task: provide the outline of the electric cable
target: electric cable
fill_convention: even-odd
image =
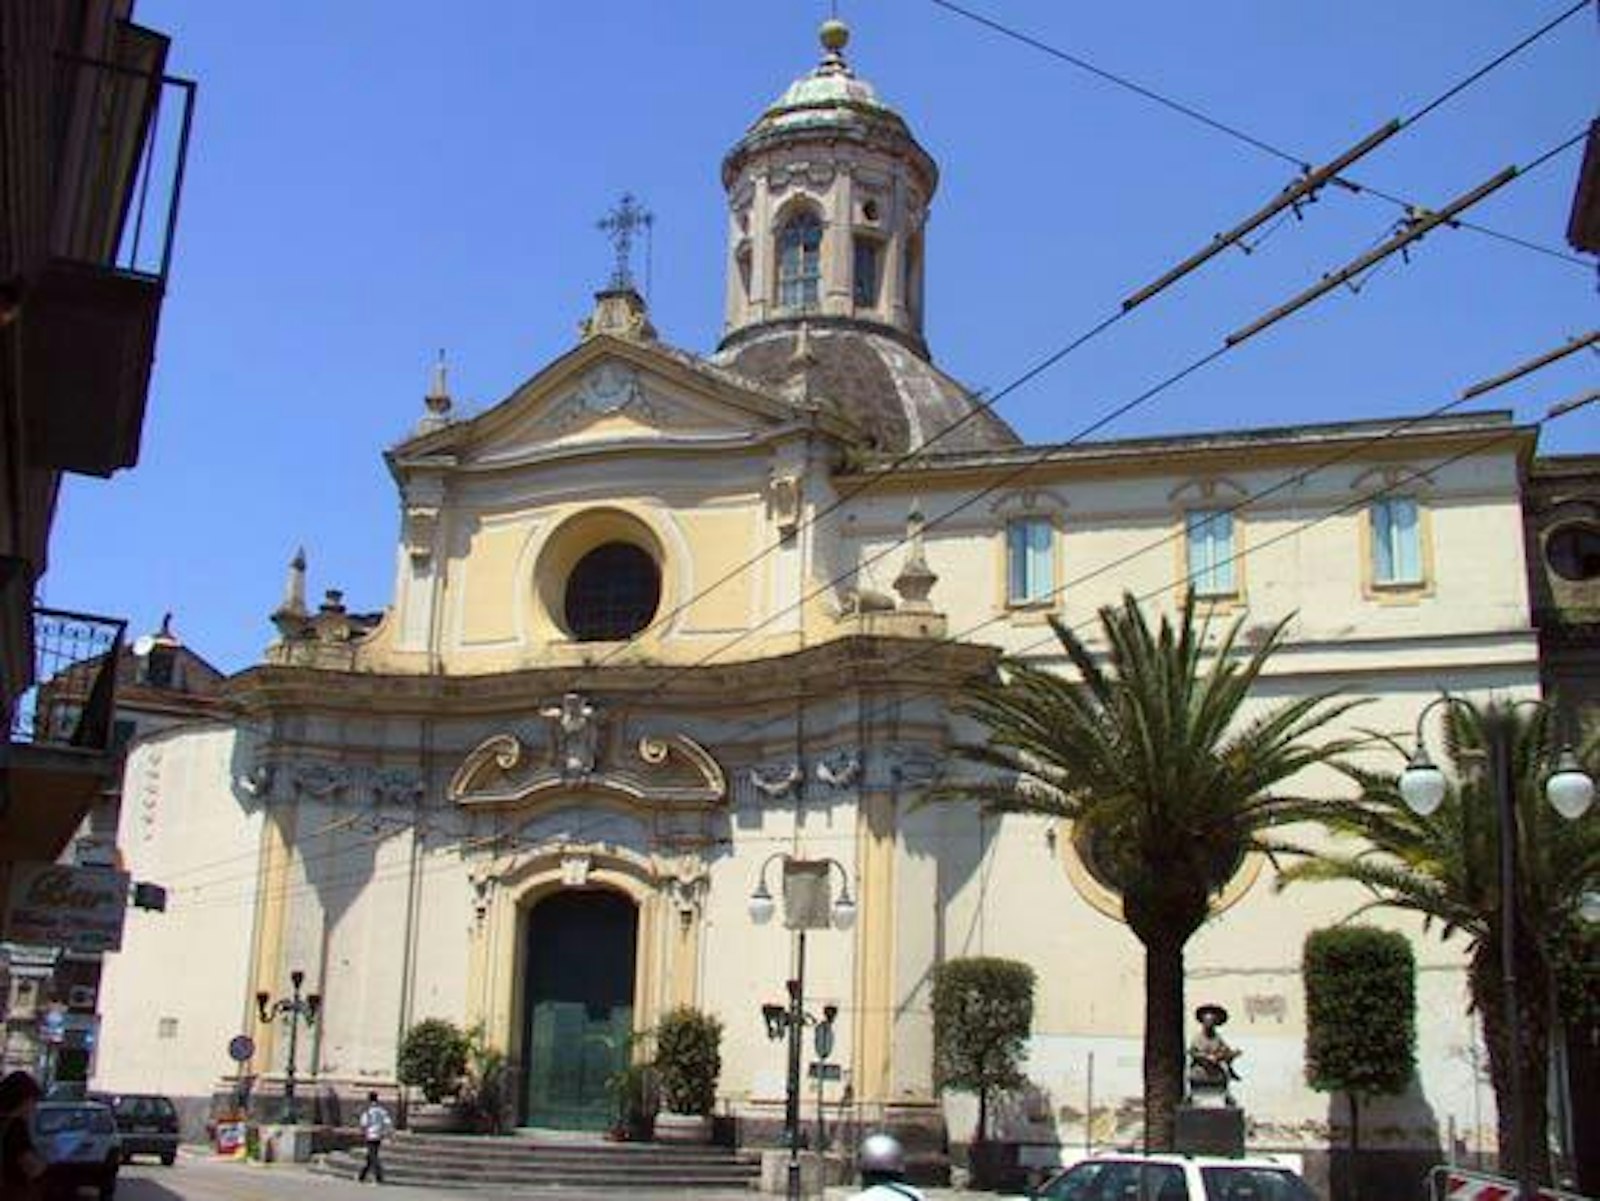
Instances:
[[[1309,160],[1130,79],[1096,66],[1087,60],[949,0],[929,0],[934,5],[1142,97],[1305,172],[1311,171]],[[1406,128],[1420,121],[1590,5],[1593,0],[1578,0],[1522,39],[1445,90],[1400,121],[1399,128]],[[1592,265],[1580,257],[1463,220],[1461,227],[1590,270]],[[1354,194],[1367,194],[1403,209],[1414,210],[1418,207],[1408,199],[1341,176],[1334,181]]]

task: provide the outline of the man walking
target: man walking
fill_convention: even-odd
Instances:
[[[366,1161],[359,1175],[359,1182],[365,1182],[371,1173],[376,1183],[382,1185],[384,1178],[380,1155],[381,1141],[393,1130],[393,1120],[387,1109],[380,1103],[378,1093],[374,1090],[368,1094],[368,1105],[359,1118],[359,1124],[364,1136],[366,1148]]]

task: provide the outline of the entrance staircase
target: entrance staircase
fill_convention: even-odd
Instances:
[[[719,1147],[614,1142],[553,1132],[547,1134],[522,1132],[508,1136],[426,1135],[398,1132],[384,1141],[382,1159],[386,1182],[441,1188],[480,1189],[502,1192],[509,1189],[566,1189],[608,1193],[681,1191],[686,1194],[749,1191],[759,1182],[760,1159]],[[362,1147],[327,1154],[311,1166],[314,1172],[354,1180],[366,1158]]]

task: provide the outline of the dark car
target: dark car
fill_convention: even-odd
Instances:
[[[170,1099],[162,1095],[135,1093],[94,1093],[91,1098],[111,1108],[121,1140],[122,1161],[127,1163],[136,1155],[158,1156],[164,1165],[172,1165],[176,1158],[179,1139],[179,1122],[176,1108]]]
[[[109,1201],[115,1194],[117,1175],[122,1156],[115,1120],[109,1106],[91,1102],[47,1102],[38,1105],[31,1125],[34,1145],[48,1166],[44,1180],[46,1194],[72,1196],[83,1186],[95,1187],[103,1201]]]

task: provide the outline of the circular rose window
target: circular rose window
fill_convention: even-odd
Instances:
[[[621,641],[635,636],[649,626],[658,609],[661,595],[661,574],[655,559],[644,549],[630,542],[612,541],[591,549],[578,560],[567,577],[563,602],[563,617],[569,634],[578,641]]]
[[[1566,581],[1585,582],[1600,578],[1600,528],[1586,523],[1570,523],[1552,530],[1545,539],[1545,558],[1552,571]]]

